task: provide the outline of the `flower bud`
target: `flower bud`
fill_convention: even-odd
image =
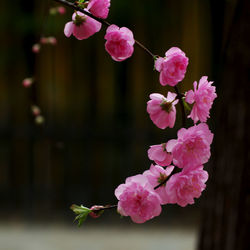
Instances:
[[[29,87],[33,84],[34,80],[33,78],[26,78],[22,81],[22,85],[27,88],[28,87]]]

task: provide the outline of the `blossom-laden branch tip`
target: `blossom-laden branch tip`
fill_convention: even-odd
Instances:
[[[66,23],[63,34],[68,37],[72,35],[80,40],[88,38],[100,30],[102,25],[107,27],[105,38],[105,48],[114,61],[123,61],[131,57],[134,51],[134,44],[138,45],[154,59],[154,69],[159,72],[159,81],[162,86],[172,86],[176,93],[168,92],[166,97],[158,93],[151,94],[150,99],[147,103],[147,111],[153,123],[160,129],[173,128],[176,120],[176,103],[180,105],[182,117],[182,126],[178,131],[176,139],[172,139],[162,143],[150,146],[148,153],[148,158],[154,162],[149,169],[140,174],[129,177],[114,190],[119,204],[111,206],[93,206],[89,209],[83,206],[72,205],[71,209],[74,210],[79,227],[89,215],[94,218],[98,217],[107,209],[115,208],[123,216],[130,216],[134,223],[143,223],[159,215],[162,210],[162,205],[171,204],[177,204],[183,207],[194,202],[194,198],[199,198],[206,185],[208,175],[203,165],[208,162],[211,154],[210,149],[213,138],[213,134],[206,123],[214,100],[217,96],[212,82],[208,82],[207,77],[203,75],[198,84],[194,81],[194,90],[189,90],[184,94],[180,92],[177,86],[184,79],[189,62],[189,58],[180,48],[172,47],[165,53],[165,57],[156,56],[142,44],[135,39],[132,31],[125,27],[119,27],[104,20],[109,16],[110,0],[79,0],[74,3],[63,0],[53,0],[73,8],[75,11],[70,22]],[[193,126],[186,128],[186,115],[185,108],[188,113],[188,117],[195,121]],[[40,44],[33,49],[37,53],[40,49]],[[29,87],[32,82],[28,81],[23,86]]]

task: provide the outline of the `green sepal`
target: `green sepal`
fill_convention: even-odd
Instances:
[[[182,99],[184,106],[187,111],[191,111],[191,108],[189,104],[185,101],[185,97],[182,98]]]
[[[153,57],[154,63],[153,71],[156,71],[155,65],[155,61],[160,57],[156,55]]]
[[[76,2],[78,7],[85,9],[87,6],[88,4],[89,3],[84,0],[79,0]],[[85,2],[86,2],[86,3],[85,4]]]
[[[89,213],[92,212],[89,208],[82,206],[84,205],[79,206],[74,204],[69,208],[77,215],[74,220],[75,221],[79,220],[78,221],[78,226],[80,227],[82,224],[86,219]]]

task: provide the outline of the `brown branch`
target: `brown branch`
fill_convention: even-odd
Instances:
[[[167,177],[164,181],[160,183],[156,186],[154,187],[154,191],[155,190],[162,186],[163,185],[167,184],[166,183],[173,174],[175,174],[181,171],[181,169],[180,169],[176,167],[175,167],[172,173],[171,174],[171,175],[167,176]]]
[[[111,24],[105,20],[104,20],[100,18],[96,17],[90,13],[86,11],[82,8],[77,5],[77,3],[67,2],[69,1],[63,0],[52,0],[74,9],[75,10],[80,12],[86,15],[103,24],[104,26],[109,27]],[[148,54],[154,59],[155,57],[155,55],[147,48],[141,43],[135,39],[135,43]]]
[[[186,117],[184,105],[182,98],[183,96],[179,91],[177,87],[178,86],[174,86],[175,91],[177,95],[178,100],[179,98],[179,103],[181,108],[182,116],[182,126],[185,127],[186,125]]]

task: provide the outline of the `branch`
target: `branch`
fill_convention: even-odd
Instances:
[[[67,2],[69,1],[63,0],[52,0],[54,1],[69,7],[86,15],[103,24],[104,26],[109,27],[111,24],[108,22],[100,18],[96,17],[82,8],[77,5],[77,3]],[[153,58],[154,61],[155,56],[152,52],[141,43],[135,39],[134,39],[136,44],[147,53]]]
[[[182,100],[183,95],[180,93],[176,85],[174,88],[177,95],[178,100],[179,98],[179,103],[181,108],[182,116],[182,126],[185,127],[186,125],[186,116],[184,107],[183,98]]]

